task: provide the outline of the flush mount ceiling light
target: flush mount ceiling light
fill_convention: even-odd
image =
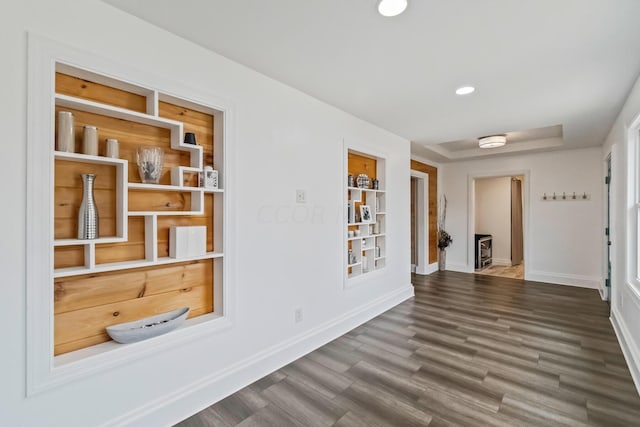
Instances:
[[[387,17],[391,17],[396,16],[402,13],[406,9],[407,5],[407,0],[380,0],[378,6],[378,10],[381,15]]]
[[[458,95],[467,95],[473,93],[475,90],[475,88],[471,86],[465,86],[457,88],[455,93]]]
[[[505,145],[507,141],[506,135],[495,135],[483,137],[478,139],[479,147],[482,148],[495,148],[500,147]]]

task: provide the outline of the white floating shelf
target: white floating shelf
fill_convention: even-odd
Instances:
[[[365,188],[353,187],[348,187],[347,186],[348,190],[364,191],[371,192],[383,193],[386,191],[377,189],[379,190]]]
[[[175,130],[180,137],[182,134],[182,123],[172,120],[162,118],[109,105],[61,94],[55,94],[55,101],[56,105],[73,109],[79,109],[87,112],[129,121],[168,129]]]
[[[144,216],[144,217],[157,216],[178,216],[197,215],[201,215],[204,213],[201,211],[130,211],[126,214],[131,217]]]
[[[166,257],[159,258],[155,261],[151,260],[140,260],[103,264],[96,265],[96,268],[78,267],[74,267],[58,269],[54,270],[54,278],[66,277],[106,272],[127,269],[140,268],[164,264],[169,264],[186,262],[199,260],[220,258],[224,256],[224,254],[220,252],[209,252],[204,255],[179,259]]]
[[[367,248],[363,248],[360,250],[365,251],[373,250],[375,247],[365,247]]]
[[[62,239],[54,240],[54,247],[65,246],[72,246],[94,244],[105,244],[125,242],[128,240],[122,237],[117,237],[108,237],[93,239]]]
[[[89,155],[77,153],[73,153],[60,151],[54,151],[54,159],[73,161],[96,164],[100,164],[117,166],[119,165],[124,166],[129,162],[123,159]]]
[[[205,188],[195,187],[182,187],[175,185],[149,184],[145,184],[134,182],[129,182],[129,189],[136,190],[147,190],[168,191],[191,192],[200,192],[205,190]]]
[[[376,212],[376,215],[386,215],[386,212]]]
[[[359,262],[352,264],[348,264],[348,267],[352,267],[356,266],[361,265],[361,262]]]
[[[375,261],[383,260],[387,257],[384,256],[380,257],[374,258],[374,262]]]

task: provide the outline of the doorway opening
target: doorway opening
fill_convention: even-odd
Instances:
[[[411,272],[421,275],[430,274],[434,270],[429,264],[429,235],[428,231],[429,217],[429,210],[428,206],[429,194],[429,175],[422,172],[411,170]]]
[[[504,176],[482,177],[474,179],[474,221],[473,226],[474,234],[471,240],[473,244],[473,263],[475,272],[479,274],[519,279],[524,279],[525,262],[524,255],[524,184],[525,176],[521,174]]]

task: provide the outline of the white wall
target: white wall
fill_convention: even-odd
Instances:
[[[410,295],[409,192],[409,142],[152,26],[96,0],[33,0],[13,3],[0,17],[0,44],[3,65],[0,69],[3,165],[0,169],[0,185],[5,203],[11,207],[2,209],[0,259],[1,272],[0,324],[4,325],[0,361],[0,425],[98,425],[106,423],[171,424],[340,334]],[[224,332],[25,398],[25,388],[25,218],[27,63],[27,31],[31,31],[163,78],[178,81],[231,101],[235,107],[236,140],[230,148],[230,169],[226,179],[236,191],[227,195],[235,213],[229,220],[229,252],[238,267],[230,286],[236,297],[234,326]],[[343,138],[388,156],[388,256],[386,269],[362,285],[345,291],[342,286],[343,230],[340,220],[343,210]],[[307,189],[308,207],[317,214],[302,221],[284,216],[269,218],[256,216],[265,205],[291,213],[297,188]],[[298,325],[293,322],[293,308],[302,306],[305,320]]]
[[[447,269],[469,272],[473,271],[473,241],[467,238],[472,235],[475,221],[469,218],[470,183],[472,177],[507,175],[523,175],[525,246],[525,279],[576,285],[596,288],[602,286],[603,280],[601,260],[603,250],[602,213],[601,152],[600,148],[563,151],[444,164],[443,169],[443,191],[449,202],[447,217],[447,228],[454,240],[453,245],[447,249]],[[592,198],[587,201],[565,202],[542,201],[543,193],[554,193],[571,192],[588,193]]]
[[[627,279],[628,275],[627,270],[630,266],[627,262],[627,236],[633,232],[633,227],[627,224],[627,177],[630,172],[628,165],[629,152],[627,142],[627,130],[640,114],[640,77],[632,89],[604,144],[601,157],[602,161],[601,168],[608,155],[612,154],[612,180],[611,184],[612,210],[611,224],[612,258],[611,318],[619,338],[637,388],[640,389],[640,293],[630,286]]]
[[[475,233],[492,234],[492,248],[493,264],[500,265],[511,265],[511,177],[507,177],[487,178],[483,178],[475,180]]]

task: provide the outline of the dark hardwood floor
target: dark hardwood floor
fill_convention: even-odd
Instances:
[[[415,298],[403,303],[341,337],[182,422],[178,426],[442,426],[457,425],[472,426],[563,425],[640,426],[640,400],[608,318],[608,307],[594,290],[470,274],[439,272],[429,276],[414,276]]]

